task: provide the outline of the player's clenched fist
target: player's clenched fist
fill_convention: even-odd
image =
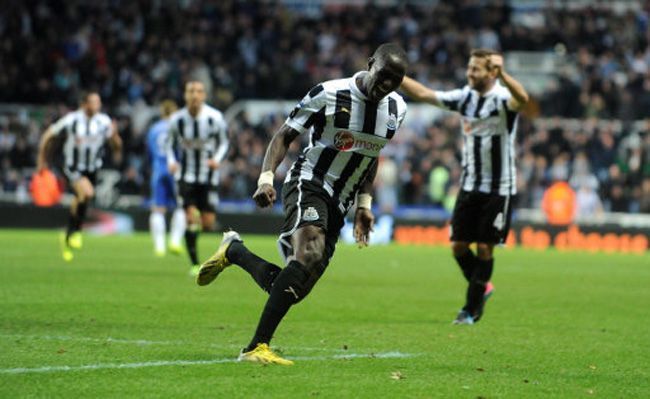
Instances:
[[[264,208],[271,206],[274,202],[276,198],[276,192],[274,188],[271,184],[262,184],[258,186],[256,191],[253,195],[253,199],[259,207]]]

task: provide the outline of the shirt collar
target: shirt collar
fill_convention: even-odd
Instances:
[[[351,80],[349,85],[351,89],[355,94],[356,95],[365,100],[367,100],[367,96],[359,89],[356,82],[358,77],[362,77],[369,72],[365,71],[358,71],[358,72],[354,74]]]
[[[500,80],[496,80],[492,88],[482,95],[482,97],[488,97],[495,94],[498,90],[502,87],[499,81]],[[475,90],[480,97],[481,95],[475,89],[474,92]]]

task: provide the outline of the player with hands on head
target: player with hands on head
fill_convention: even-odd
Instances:
[[[523,85],[505,71],[502,55],[490,50],[476,49],[471,52],[466,73],[468,84],[462,88],[449,91],[435,91],[408,77],[404,78],[401,88],[409,97],[441,108],[459,113],[461,117],[461,130],[463,138],[461,188],[453,212],[450,226],[453,255],[468,283],[465,303],[454,321],[455,324],[474,324],[482,317],[486,300],[492,295],[494,287],[491,281],[494,263],[493,254],[494,246],[505,242],[509,230],[512,208],[512,198],[516,193],[515,147],[518,113],[529,101],[529,97]],[[476,254],[469,246],[476,242]]]

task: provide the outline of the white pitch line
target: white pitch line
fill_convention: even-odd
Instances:
[[[221,358],[223,359],[203,360],[189,360],[157,361],[119,364],[117,363],[104,363],[76,366],[50,366],[31,368],[16,368],[0,369],[0,374],[24,374],[41,373],[64,372],[86,371],[106,369],[130,369],[167,366],[183,366],[208,365],[239,362],[234,358]],[[340,360],[351,359],[385,359],[408,358],[418,356],[415,354],[404,353],[398,352],[384,352],[386,353],[366,354],[352,353],[344,355],[303,357],[287,357],[290,359],[301,361]]]
[[[90,342],[103,344],[104,343],[109,343],[146,346],[153,345],[171,345],[178,346],[197,345],[197,343],[192,341],[160,341],[140,339],[130,340],[132,339],[123,339],[108,337],[104,338],[82,337],[65,336],[37,335],[5,334],[0,334],[0,338],[23,339],[54,341]],[[292,347],[297,350],[314,351],[337,352],[345,353],[346,349],[314,347]],[[204,346],[220,349],[240,349],[244,346],[236,344],[217,344],[211,343]]]

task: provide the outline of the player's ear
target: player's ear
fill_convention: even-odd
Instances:
[[[371,57],[368,58],[368,70],[370,70],[375,61],[375,58],[371,56]]]

